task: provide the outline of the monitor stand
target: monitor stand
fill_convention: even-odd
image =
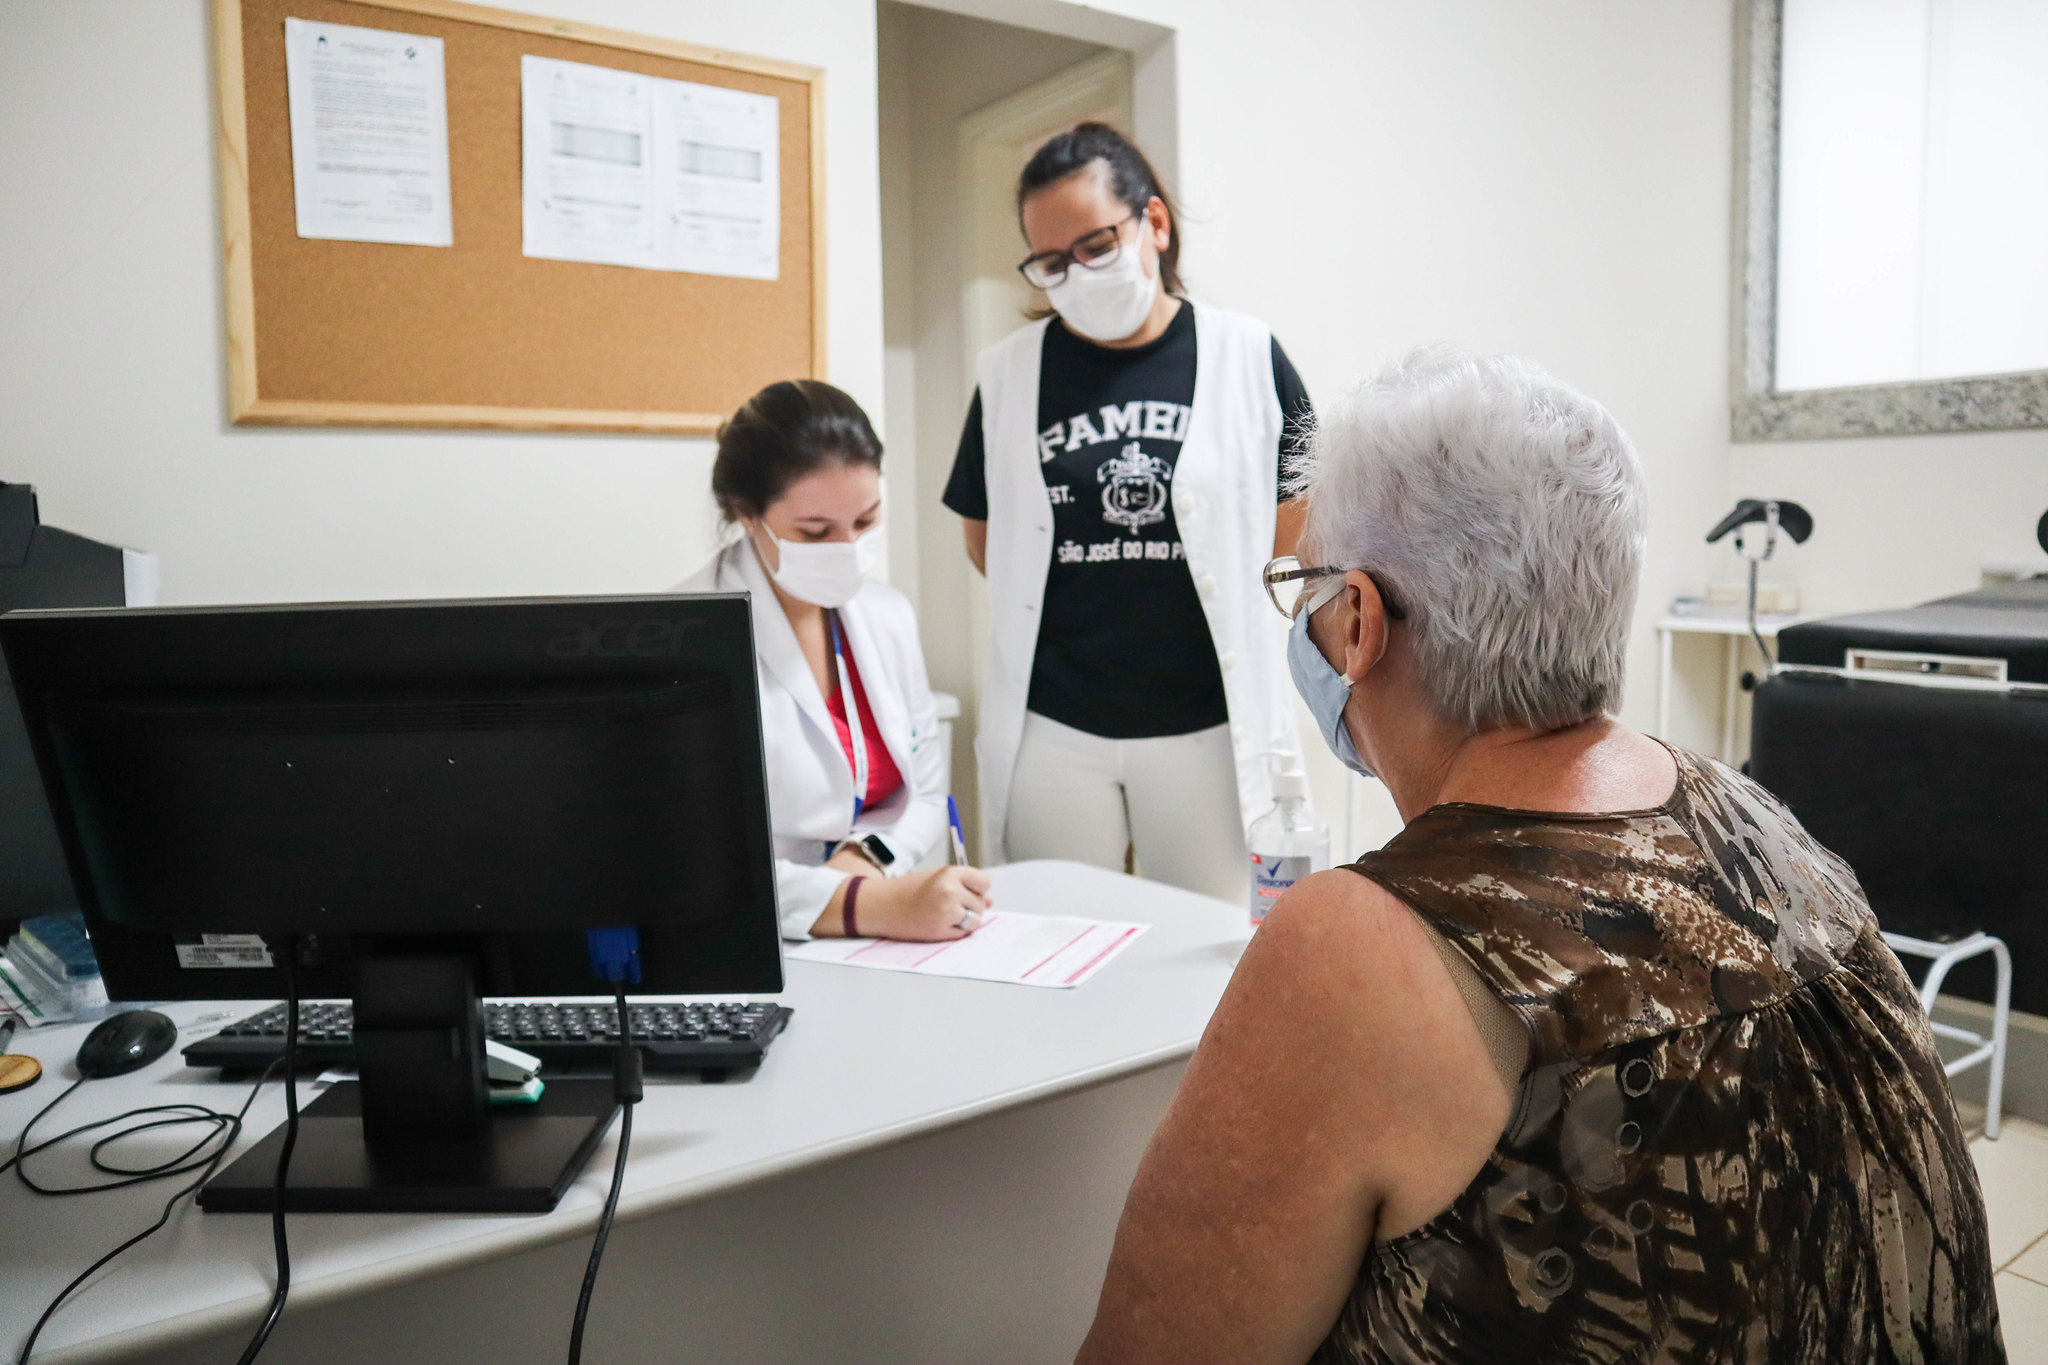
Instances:
[[[452,954],[367,955],[358,959],[353,1029],[360,1082],[336,1084],[303,1109],[283,1204],[289,1212],[540,1213],[552,1209],[596,1148],[619,1108],[611,1079],[552,1079],[536,1104],[492,1106],[485,1081],[482,1012],[469,959]],[[201,1188],[196,1202],[209,1212],[269,1212],[274,1205],[274,1175],[286,1132],[281,1125]]]

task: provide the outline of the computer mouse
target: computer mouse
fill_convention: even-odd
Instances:
[[[131,1010],[109,1016],[93,1028],[81,1044],[74,1063],[82,1077],[90,1079],[119,1075],[136,1070],[163,1056],[177,1041],[178,1029],[173,1021],[161,1013],[147,1010]]]

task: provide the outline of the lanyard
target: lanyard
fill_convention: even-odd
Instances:
[[[853,758],[854,798],[853,820],[857,821],[861,813],[869,780],[869,758],[858,702],[849,668],[847,655],[837,609],[828,609],[827,616],[843,707],[848,724]]]

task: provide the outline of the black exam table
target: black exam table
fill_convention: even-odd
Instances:
[[[2048,577],[2000,585],[1910,608],[1832,618],[1787,628],[1779,636],[1779,663],[1813,669],[1780,671],[1756,688],[1750,772],[1857,873],[1885,930],[1922,938],[1947,940],[1980,930],[2004,939],[2013,958],[2012,1006],[2048,1015]],[[1981,960],[1960,966],[1945,989],[1953,994],[1989,1000],[1990,964]]]

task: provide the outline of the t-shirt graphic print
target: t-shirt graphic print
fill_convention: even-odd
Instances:
[[[1081,460],[1046,476],[1048,494],[1055,508],[1074,505],[1075,486],[1058,480],[1081,473],[1103,445],[1142,431],[1147,438],[1175,446],[1170,458],[1148,453],[1142,440],[1131,440],[1094,467],[1093,482],[1100,485],[1101,521],[1134,536],[1170,521],[1169,490],[1178,449],[1183,442],[1192,410],[1188,404],[1134,400],[1119,407],[1099,408],[1095,424],[1084,411],[1039,433],[1042,473],[1063,465],[1062,456],[1071,448],[1086,450]],[[1168,554],[1166,541],[1153,536],[1138,550],[1129,549],[1130,541],[1095,542],[1087,547],[1072,539],[1057,544],[1055,562],[1120,562],[1125,559],[1184,560],[1177,540]],[[1087,535],[1082,526],[1063,528]]]
[[[1144,347],[1112,350],[1083,341],[1055,321],[1047,327],[1041,353],[1037,446],[1042,476],[1054,514],[1053,543],[1027,705],[1032,711],[1091,734],[1122,740],[1191,733],[1229,720],[1220,669],[1174,516],[1173,475],[1190,426],[1197,357],[1193,309],[1183,306],[1160,338]],[[946,493],[945,504],[965,517],[988,518],[980,406],[977,394]],[[1307,412],[1306,394],[1276,345],[1275,358],[1283,409],[1292,419]],[[1278,460],[1278,450],[1242,453],[1239,457]]]

